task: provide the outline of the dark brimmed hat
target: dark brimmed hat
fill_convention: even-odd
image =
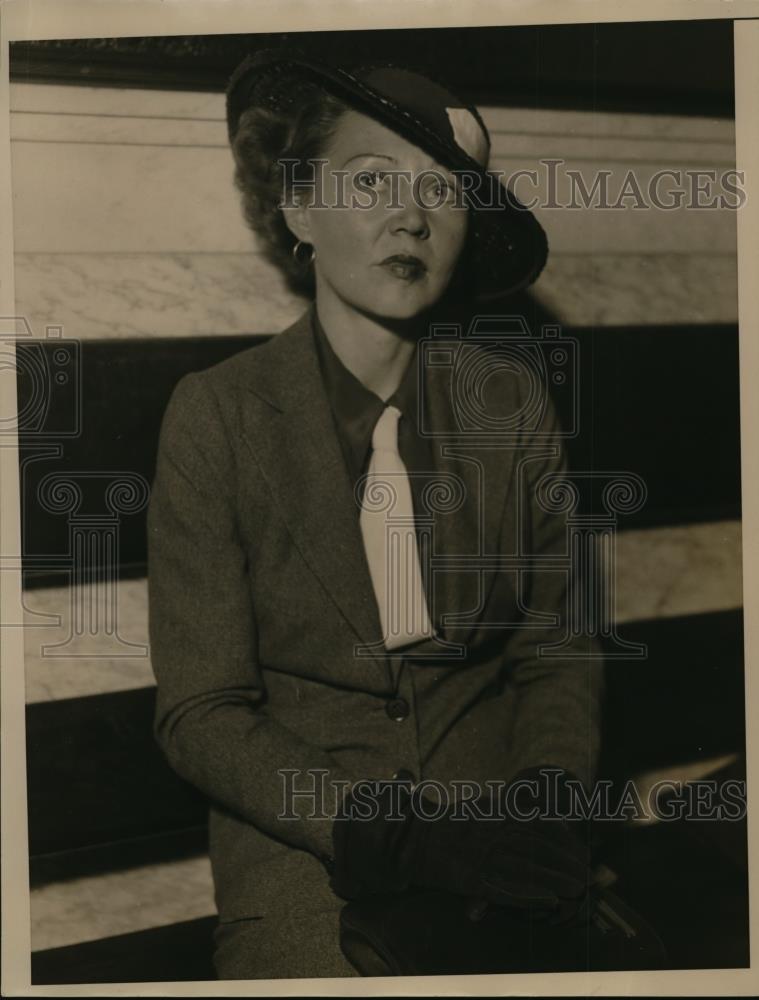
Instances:
[[[247,57],[232,74],[226,90],[227,125],[230,143],[234,141],[242,114],[249,106],[263,106],[282,111],[295,107],[300,98],[298,84],[311,83],[358,111],[380,122],[435,157],[437,161],[461,177],[466,201],[472,210],[471,251],[477,298],[483,300],[509,295],[533,283],[545,265],[548,250],[545,232],[535,217],[489,169],[490,135],[478,111],[426,76],[390,64],[351,71],[323,64],[293,49],[263,50]]]

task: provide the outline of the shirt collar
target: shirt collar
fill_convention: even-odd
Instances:
[[[348,446],[348,458],[356,477],[362,471],[371,442],[374,427],[386,405],[396,406],[410,425],[417,428],[418,378],[417,369],[418,349],[414,350],[399,386],[386,402],[361,382],[342,362],[333,349],[320,322],[314,305],[311,311],[313,333],[321,370],[335,420]]]

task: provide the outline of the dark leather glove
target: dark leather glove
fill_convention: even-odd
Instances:
[[[521,773],[499,798],[480,798],[465,806],[441,806],[415,794],[407,782],[374,782],[355,787],[346,798],[342,814],[333,823],[334,860],[331,876],[332,889],[344,899],[356,899],[375,894],[399,892],[413,886],[444,890],[501,905],[551,911],[580,904],[591,880],[587,842],[566,820],[546,816],[560,816],[566,803],[564,781],[548,783],[548,794],[537,779],[540,769]]]

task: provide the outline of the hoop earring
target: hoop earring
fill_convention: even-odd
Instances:
[[[295,261],[299,266],[306,266],[314,261],[316,254],[313,245],[310,246],[310,255],[308,260],[304,260],[299,254],[300,248],[305,246],[308,247],[309,245],[299,240],[293,245],[292,254]]]

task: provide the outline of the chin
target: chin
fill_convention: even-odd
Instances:
[[[443,294],[443,290],[436,294],[431,293],[431,289],[413,288],[400,289],[385,289],[378,295],[373,296],[372,304],[369,310],[379,317],[400,320],[410,320],[423,314],[429,310],[439,301]]]

